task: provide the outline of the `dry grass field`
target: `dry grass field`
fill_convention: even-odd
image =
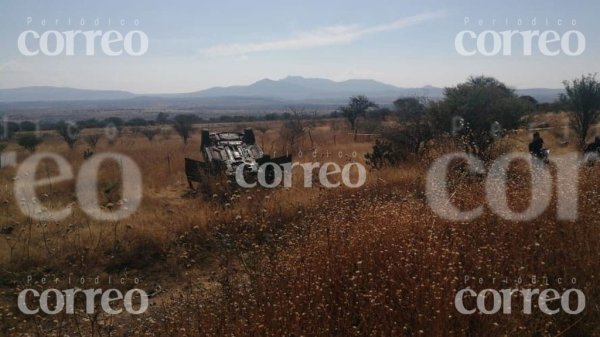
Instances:
[[[144,195],[140,209],[125,220],[111,223],[92,221],[77,207],[73,180],[38,189],[39,200],[14,200],[15,168],[0,170],[0,227],[13,227],[12,232],[0,235],[0,336],[67,336],[509,336],[600,336],[600,230],[600,184],[600,165],[582,167],[580,174],[579,216],[576,222],[556,221],[555,199],[543,215],[529,222],[514,222],[501,219],[486,208],[482,217],[465,223],[443,221],[429,208],[425,195],[425,175],[432,160],[453,148],[441,143],[421,161],[368,172],[366,185],[357,189],[304,188],[300,183],[289,189],[235,189],[226,181],[213,181],[197,194],[189,193],[184,173],[184,157],[200,158],[198,132],[186,146],[176,134],[165,130],[152,141],[127,127],[114,142],[100,141],[95,152],[117,152],[131,157],[142,170]],[[150,300],[150,309],[143,315],[22,315],[16,307],[16,294],[25,287],[48,287],[40,283],[43,277],[64,281],[70,277],[101,278],[100,287],[105,286],[109,277],[116,279],[126,275],[128,282],[117,287],[132,288],[132,278],[139,277],[141,289],[161,289]],[[535,310],[530,316],[519,312],[522,306],[515,297],[513,315],[460,315],[453,304],[456,291],[469,285],[478,291],[487,288],[580,288],[586,295],[586,309],[581,315],[547,315]],[[342,119],[320,120],[298,147],[303,154],[299,161],[335,161],[341,164],[355,160],[364,163],[364,154],[370,151],[374,140],[363,136],[354,141]],[[258,142],[266,152],[282,154],[289,150],[281,140],[281,121],[210,125],[211,130],[241,130],[248,125],[256,130]],[[485,198],[483,177],[473,176],[452,179],[453,203],[468,208],[481,204]],[[39,202],[56,208],[72,204],[73,214],[62,222],[35,222],[22,215],[17,203]],[[116,164],[102,165],[98,189],[100,202],[108,208],[120,202],[120,173]],[[525,209],[529,202],[530,173],[517,166],[511,172],[508,192],[512,208]],[[64,156],[78,173],[86,146],[81,142],[72,150],[53,133],[48,133],[38,151],[53,151]],[[523,130],[511,136],[498,147],[498,151],[526,151],[529,134]],[[556,130],[541,131],[554,155],[574,150],[562,143]],[[36,176],[51,176],[57,168],[42,164]],[[551,126],[561,126],[565,116],[545,116]],[[7,150],[18,151],[19,162],[30,154],[11,143]],[[530,276],[547,277],[549,285],[531,284]],[[556,284],[557,278],[576,279],[576,284]],[[465,275],[484,280],[465,282]],[[25,284],[29,275],[33,278],[33,286]],[[102,130],[84,130],[85,135]]]

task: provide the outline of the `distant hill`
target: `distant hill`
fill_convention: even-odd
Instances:
[[[320,102],[337,102],[344,100],[353,95],[363,94],[380,103],[389,103],[399,97],[421,96],[436,99],[443,98],[444,88],[428,86],[413,88],[404,88],[368,79],[355,79],[337,82],[328,79],[314,78],[306,78],[299,76],[289,76],[280,80],[264,79],[245,86],[216,87],[183,95],[187,97],[205,98],[232,97],[262,97],[283,100],[301,100],[309,103]],[[541,102],[550,102],[555,100],[563,90],[559,89],[534,88],[515,90],[520,95],[529,95]]]
[[[97,100],[117,100],[135,97],[132,93],[124,91],[106,90],[94,90],[78,89],[62,87],[39,86],[33,87],[26,87],[10,89],[0,89],[0,102],[23,102],[46,101],[74,101]]]
[[[105,90],[91,90],[57,87],[29,87],[10,89],[0,89],[0,103],[20,104],[38,102],[53,102],[52,106],[59,106],[63,101],[65,105],[72,105],[73,101],[79,104],[93,103],[100,106],[123,107],[129,108],[154,106],[175,107],[208,106],[213,107],[253,105],[262,104],[274,105],[305,104],[330,105],[342,104],[352,95],[364,94],[379,104],[391,104],[396,98],[418,96],[439,99],[443,97],[444,88],[429,86],[414,88],[403,88],[369,79],[356,79],[341,81],[317,78],[306,78],[298,76],[289,76],[279,80],[263,79],[249,85],[240,85],[225,87],[217,87],[189,93],[173,94],[139,95],[125,91]],[[562,89],[533,88],[517,90],[519,95],[529,95],[541,102],[550,102],[557,99]]]
[[[563,89],[559,89],[537,88],[531,88],[529,89],[522,89],[516,90],[517,94],[522,95],[528,95],[533,97],[541,103],[552,102],[558,99],[561,93],[565,93]]]
[[[432,87],[414,88],[402,88],[368,79],[355,79],[337,82],[328,79],[312,78],[306,78],[298,76],[289,76],[280,80],[264,79],[246,86],[216,87],[187,94],[188,97],[229,97],[233,96],[242,97],[267,97],[286,100],[294,100],[315,101],[345,99],[353,95],[363,94],[373,98],[396,98],[402,96],[426,95],[433,97],[441,97],[442,89]]]

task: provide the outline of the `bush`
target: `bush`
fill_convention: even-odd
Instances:
[[[156,136],[160,133],[160,129],[156,128],[145,128],[140,131],[140,133],[146,137],[151,143],[155,137]]]
[[[76,124],[62,121],[64,122],[59,122],[56,126],[56,131],[65,142],[66,142],[70,149],[73,149],[74,145],[78,141],[80,134],[80,129]]]
[[[367,153],[365,156],[366,160],[366,164],[375,169],[379,169],[383,167],[396,165],[403,161],[407,158],[407,154],[405,150],[402,149],[391,141],[384,139],[377,139],[371,153]]]
[[[43,141],[43,140],[34,133],[26,133],[19,136],[18,135],[17,141],[18,145],[29,151],[34,152],[37,148]]]
[[[397,117],[400,126],[382,130],[382,139],[377,140],[373,148],[372,152],[366,155],[367,164],[376,169],[389,165],[393,166],[412,157],[419,157],[425,144],[434,137],[435,133],[433,129],[426,100],[414,97],[400,98],[395,101],[393,114]]]
[[[95,150],[96,146],[100,139],[101,139],[102,135],[98,133],[94,134],[91,134],[84,137],[84,142],[93,150]]]

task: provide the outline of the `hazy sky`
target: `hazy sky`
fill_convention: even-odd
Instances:
[[[600,1],[547,0],[469,1],[386,0],[356,1],[341,0],[267,1],[190,0],[152,1],[63,1],[1,0],[0,7],[0,88],[46,85],[96,89],[116,89],[142,93],[188,92],[215,86],[248,84],[263,78],[277,79],[292,75],[334,79],[369,78],[404,87],[453,85],[474,74],[492,75],[514,87],[561,87],[561,81],[587,73],[600,71]],[[485,30],[503,31],[554,30],[561,34],[569,30],[579,30],[586,38],[586,49],[580,56],[544,56],[535,50],[532,56],[522,56],[521,40],[515,40],[512,56],[460,56],[454,46],[456,34],[466,29],[479,33]],[[41,34],[46,31],[97,30],[117,30],[124,34],[132,30],[142,30],[149,38],[148,52],[142,56],[107,56],[97,49],[95,56],[85,56],[84,39],[76,40],[74,56],[23,56],[17,46],[19,34],[31,29]],[[471,24],[464,25],[465,16],[470,18]],[[531,22],[535,17],[537,25],[532,27]],[[137,18],[139,26],[133,26]]]

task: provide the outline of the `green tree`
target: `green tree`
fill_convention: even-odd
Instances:
[[[350,97],[348,104],[339,108],[339,109],[342,114],[348,121],[354,134],[354,138],[356,141],[357,127],[357,122],[359,117],[365,116],[367,109],[379,107],[374,102],[370,101],[367,97],[363,95]]]
[[[596,74],[589,74],[581,76],[581,78],[563,82],[565,88],[566,94],[562,94],[560,99],[566,106],[569,110],[569,115],[574,129],[577,135],[581,149],[585,147],[588,134],[591,127],[598,119],[600,115],[600,84],[596,78]]]
[[[74,145],[78,141],[80,134],[80,129],[76,124],[62,121],[57,124],[55,130],[65,142],[66,142],[70,149],[73,149]]]
[[[415,97],[407,97],[403,98],[399,98],[393,102],[394,107],[394,111],[399,118],[404,119],[413,119],[418,118],[424,115],[426,111],[426,107],[424,103],[424,99],[419,98]]]
[[[480,76],[471,77],[465,82],[453,87],[445,88],[445,97],[440,103],[429,106],[433,124],[436,129],[450,133],[454,138],[462,142],[466,151],[484,159],[488,159],[490,146],[498,139],[503,137],[507,131],[517,129],[522,123],[522,117],[533,111],[533,105],[529,100],[520,98],[509,88],[503,83],[491,77]]]
[[[17,144],[29,151],[31,152],[35,152],[35,151],[40,144],[41,144],[43,140],[34,133],[26,133],[19,135],[17,138]]]

